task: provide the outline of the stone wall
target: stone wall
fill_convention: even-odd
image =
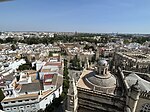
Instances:
[[[78,93],[79,107],[82,107],[82,109],[85,105],[85,107],[87,106],[92,108],[96,110],[98,109],[101,110],[111,112],[113,111],[118,112],[122,112],[125,105],[125,102],[123,98],[120,98],[113,95],[101,93],[102,92],[93,91],[80,88],[78,88]]]

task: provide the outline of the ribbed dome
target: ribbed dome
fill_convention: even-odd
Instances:
[[[115,86],[116,82],[116,81],[115,77],[111,75],[109,78],[103,78],[97,77],[94,73],[94,72],[91,73],[86,76],[86,79],[92,84],[96,86],[103,87],[110,87]]]
[[[99,77],[94,73],[96,72],[92,72],[88,74],[84,77],[86,79],[84,80],[86,85],[90,87],[92,89],[99,90],[105,93],[113,93],[115,89],[116,85],[116,78],[112,75],[109,73],[110,75],[109,76],[111,77],[103,78]]]
[[[115,90],[116,86],[116,79],[108,70],[108,64],[106,60],[102,60],[100,59],[97,64],[98,66],[97,65],[97,70],[96,72],[92,71],[89,74],[85,75],[84,79],[84,83],[90,88],[93,90],[95,90],[100,91],[104,93],[113,94]]]

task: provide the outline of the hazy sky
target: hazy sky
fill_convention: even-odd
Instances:
[[[56,31],[68,31],[89,32],[111,32],[134,33],[150,33],[150,0],[16,0],[8,2],[0,2],[0,31]]]

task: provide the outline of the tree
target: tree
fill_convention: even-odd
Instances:
[[[129,44],[129,42],[130,44],[129,39],[124,39],[124,44]]]
[[[27,70],[34,69],[32,70],[36,69],[33,67],[32,69],[32,65],[31,62],[27,59],[29,58],[25,57],[24,58],[26,62],[25,64],[19,66],[18,70],[22,71],[23,70]]]
[[[14,39],[10,37],[9,37],[7,38],[6,38],[5,42],[8,43],[13,43]]]
[[[53,53],[51,52],[49,52],[49,57],[53,56]]]
[[[88,50],[90,47],[90,46],[86,44],[84,48],[84,49]]]
[[[16,50],[16,46],[13,44],[12,43],[11,48],[14,52]]]
[[[0,88],[0,102],[5,98],[5,97],[2,90]],[[1,104],[0,104],[0,108],[2,111],[3,108]]]
[[[27,64],[31,64],[28,58],[27,57],[26,55],[24,58]]]
[[[93,64],[96,60],[96,54],[94,54],[91,59],[91,61]]]
[[[0,101],[2,101],[5,97],[2,90],[0,88]]]
[[[4,40],[0,38],[0,43],[4,43]]]
[[[71,68],[76,69],[81,69],[80,61],[78,57],[77,58],[77,54],[71,61],[70,59],[71,64]]]
[[[81,62],[82,66],[83,68],[85,64],[85,62],[84,61]]]
[[[32,66],[28,64],[22,64],[24,65],[20,65],[18,69],[18,70],[23,71],[24,70],[28,70],[32,68]]]

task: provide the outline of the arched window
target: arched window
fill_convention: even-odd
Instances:
[[[102,69],[101,74],[102,76],[104,71]]]

